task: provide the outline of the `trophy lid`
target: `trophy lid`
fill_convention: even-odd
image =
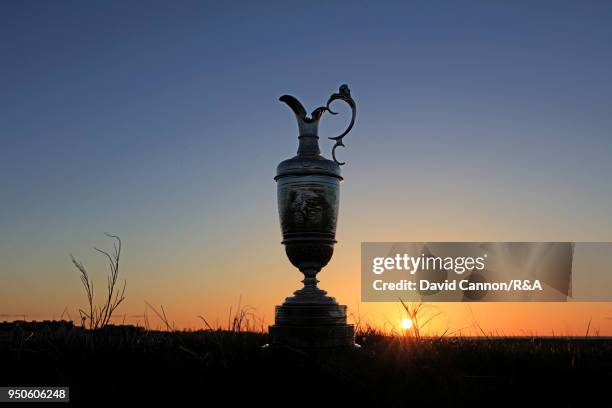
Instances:
[[[301,175],[326,175],[335,177],[342,180],[341,171],[340,166],[335,162],[320,155],[313,155],[309,156],[298,154],[292,158],[282,161],[277,167],[277,174],[274,179],[277,180],[283,177]]]

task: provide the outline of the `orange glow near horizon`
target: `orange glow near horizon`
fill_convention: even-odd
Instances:
[[[289,264],[282,247],[272,239],[261,241],[256,233],[248,233],[241,236],[244,241],[238,257],[233,246],[222,242],[204,256],[196,242],[180,248],[173,257],[165,258],[163,254],[174,252],[159,242],[155,252],[149,252],[150,244],[124,239],[125,245],[120,275],[127,280],[126,300],[117,310],[113,322],[144,325],[144,316],[146,312],[151,328],[165,328],[145,301],[159,309],[162,304],[170,321],[179,329],[206,329],[200,315],[212,326],[226,328],[231,314],[240,309],[249,311],[249,329],[264,331],[273,320],[274,307],[301,286],[299,272]],[[543,335],[567,335],[576,336],[591,335],[612,336],[612,303],[430,303],[431,308],[440,314],[422,330],[422,334],[479,336],[483,334],[504,336]],[[49,263],[35,258],[26,266],[15,263],[15,278],[3,282],[4,295],[0,299],[0,320],[15,320],[25,318],[29,320],[68,318],[78,322],[78,309],[85,306],[85,298],[77,272],[66,257],[53,255]],[[360,242],[366,235],[352,228],[353,239],[341,235],[332,262],[319,275],[320,287],[349,307],[350,321],[363,327],[369,325],[387,332],[401,332],[400,322],[406,317],[400,303],[360,303]],[[101,301],[104,293],[106,265],[87,243],[74,252],[90,271],[95,284],[97,302]],[[49,270],[53,272],[43,276],[28,271]],[[383,239],[387,234],[373,233],[375,239]],[[269,235],[275,236],[279,233],[270,227]],[[388,233],[390,239],[400,238],[397,234]]]
[[[472,336],[580,336],[589,335],[612,336],[612,303],[569,303],[428,303],[432,310],[420,320],[424,321],[433,314],[438,314],[421,331],[421,335]],[[234,302],[212,299],[210,303],[199,306],[185,302],[172,303],[168,301],[151,303],[158,311],[162,304],[169,320],[178,329],[196,330],[207,328],[200,316],[204,317],[211,326],[226,329],[232,319],[240,310],[248,312],[243,329],[259,331],[266,330],[273,320],[273,305],[281,303],[281,299],[263,304],[248,302],[245,297],[236,297]],[[388,333],[399,333],[404,332],[406,315],[399,303],[357,303],[349,306],[350,322],[363,328],[370,326]],[[125,305],[120,306],[112,321],[116,324],[124,323],[145,326],[144,315],[148,317],[150,329],[165,329],[165,325],[148,306],[136,307],[128,295]],[[61,308],[45,313],[33,305],[27,306],[21,312],[1,315],[0,320],[37,320],[65,318],[78,324],[78,306]],[[347,297],[339,290],[331,291],[342,303]],[[81,296],[72,296],[79,306],[85,301]]]

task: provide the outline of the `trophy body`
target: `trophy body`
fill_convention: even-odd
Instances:
[[[335,160],[328,160],[320,155],[317,131],[318,121],[322,113],[329,110],[329,103],[336,99],[346,100],[353,109],[353,119],[347,131],[336,140],[336,146],[342,146],[342,138],[348,133],[354,121],[355,109],[347,86],[343,92],[332,95],[327,107],[317,108],[310,118],[306,117],[305,110],[295,98],[288,96],[281,97],[295,112],[300,130],[298,154],[294,157],[279,163],[276,174],[278,207],[283,239],[282,243],[290,262],[304,274],[304,287],[298,290],[275,310],[275,324],[270,327],[271,344],[302,348],[350,347],[354,345],[354,326],[347,323],[346,306],[338,304],[335,299],[317,286],[317,275],[329,262],[333,253],[338,215],[341,177],[340,164]]]

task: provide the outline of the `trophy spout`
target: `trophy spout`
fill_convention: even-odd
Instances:
[[[316,156],[320,155],[320,151],[318,143],[318,128],[319,120],[326,109],[325,107],[320,107],[314,110],[309,118],[307,115],[306,108],[294,97],[290,95],[284,95],[279,98],[279,100],[287,104],[294,113],[298,124],[299,137],[298,135],[299,142],[298,155],[311,156]]]
[[[283,95],[278,99],[282,102],[286,103],[291,109],[294,113],[298,121],[298,122],[306,120],[306,111],[303,105],[294,97],[290,95]]]

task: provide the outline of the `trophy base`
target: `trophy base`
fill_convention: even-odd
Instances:
[[[271,340],[271,346],[285,346],[295,348],[355,348],[354,336],[354,325],[346,323],[346,306],[335,304],[296,304],[287,303],[276,307],[275,324],[268,327]]]

